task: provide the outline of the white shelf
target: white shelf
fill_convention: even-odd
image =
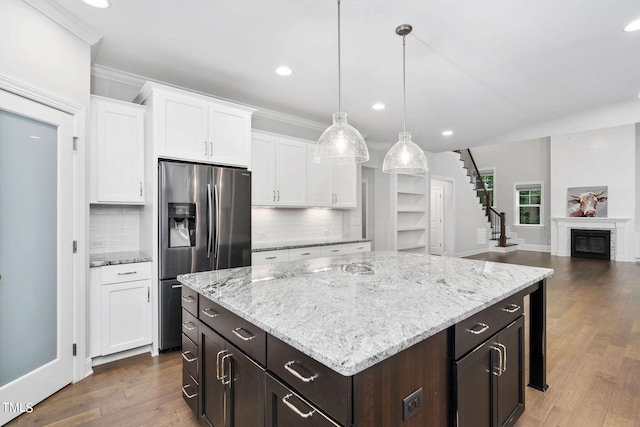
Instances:
[[[404,227],[398,227],[397,230],[399,232],[418,231],[426,231],[425,226],[421,225],[423,226]]]
[[[394,220],[394,244],[396,249],[400,251],[408,251],[426,253],[428,249],[427,244],[428,237],[427,232],[427,207],[428,201],[427,196],[428,192],[426,187],[427,183],[425,175],[396,175],[392,182],[391,193],[393,204],[392,208]]]

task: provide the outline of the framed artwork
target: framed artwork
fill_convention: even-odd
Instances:
[[[578,187],[568,188],[567,201],[567,215],[570,217],[607,217],[608,186],[599,186],[597,187]]]

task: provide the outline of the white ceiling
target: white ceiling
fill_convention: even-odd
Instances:
[[[640,33],[623,33],[623,26],[640,16],[640,2],[633,0],[342,0],[342,105],[354,126],[367,136],[367,142],[394,142],[402,128],[402,38],[394,33],[398,24],[412,24],[414,31],[407,39],[407,129],[423,149],[436,152],[503,141],[506,137],[573,114],[629,102],[640,102]],[[77,0],[55,1],[104,37],[94,63],[260,107],[329,124],[337,106],[337,4],[335,0],[111,0],[112,6],[104,10],[94,9]],[[288,79],[276,75],[273,70],[284,63],[295,71]],[[373,102],[384,102],[388,108],[379,112],[371,109]],[[447,138],[440,133],[451,128],[455,134]]]

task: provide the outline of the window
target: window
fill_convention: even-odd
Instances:
[[[531,184],[519,184],[515,185],[516,191],[515,197],[516,201],[516,225],[542,225],[542,184],[533,183]]]
[[[495,174],[494,170],[482,170],[480,172],[481,178],[485,185],[487,189],[487,193],[489,194],[491,202],[491,206],[495,206],[495,201],[494,184]],[[476,188],[478,192],[478,196],[483,206],[486,206],[486,196],[483,191],[478,191],[483,189],[482,182],[478,181],[476,183]]]

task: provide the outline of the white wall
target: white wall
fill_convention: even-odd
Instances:
[[[489,251],[488,238],[489,226],[483,209],[475,193],[458,154],[453,152],[444,152],[432,155],[430,159],[430,175],[441,180],[453,180],[455,220],[455,253],[449,255],[462,256]],[[484,233],[485,243],[478,243],[478,234]],[[448,216],[445,221],[451,220]]]
[[[494,190],[496,202],[493,206],[500,212],[506,212],[506,225],[516,232],[519,239],[525,239],[519,249],[550,251],[550,235],[551,231],[550,214],[550,138],[540,138],[531,140],[483,146],[470,149],[480,171],[494,167],[495,171],[494,182]],[[545,227],[533,226],[516,226],[515,193],[514,183],[543,182],[543,214],[542,221]]]
[[[0,5],[0,47],[0,74],[11,78],[30,86],[55,95],[66,100],[88,107],[89,103],[90,73],[90,46],[21,0],[1,0]]]
[[[551,165],[551,217],[567,217],[567,187],[608,186],[608,218],[630,218],[626,231],[625,240],[627,244],[626,253],[635,254],[635,232],[637,176],[636,167],[636,124],[628,125],[551,137],[550,153]],[[559,253],[553,242],[557,240],[556,231],[552,228],[552,254]]]

